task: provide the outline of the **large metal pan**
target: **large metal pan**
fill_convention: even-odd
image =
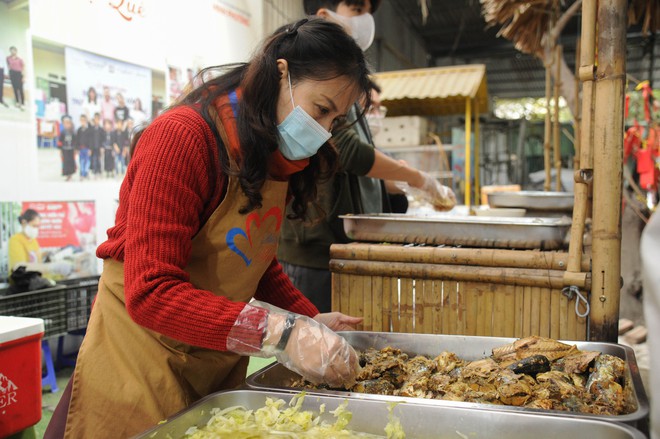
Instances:
[[[518,413],[525,412],[622,422],[644,430],[647,428],[649,407],[648,400],[641,379],[633,350],[625,346],[609,343],[574,341],[567,344],[575,344],[579,349],[599,352],[616,356],[623,359],[627,366],[627,381],[632,383],[631,402],[637,408],[632,412],[624,415],[612,416],[598,415],[550,410],[531,409],[522,407],[495,405],[379,395],[373,395],[327,390],[305,390],[318,394],[389,400],[404,400],[410,403],[418,403],[439,405],[445,407],[461,406],[491,410],[495,409]],[[453,352],[463,359],[474,360],[490,356],[493,348],[508,344],[516,340],[511,338],[418,334],[363,332],[356,331],[341,333],[353,347],[360,351],[370,348],[381,349],[389,346],[397,348],[411,355],[423,355],[434,357],[445,351]],[[300,389],[292,389],[291,384],[300,377],[277,363],[248,376],[246,383],[250,388],[267,390],[300,391]]]
[[[461,216],[412,216],[397,214],[377,214],[375,215],[350,215],[340,216],[344,222],[344,229],[348,237],[357,241],[404,243],[459,245],[475,247],[485,247],[552,250],[564,247],[567,233],[571,225],[571,220],[564,218],[516,218]]]
[[[444,407],[416,404],[399,404],[393,408],[393,413],[400,421],[407,438],[458,439],[462,438],[479,439],[528,439],[574,438],[584,436],[602,439],[643,439],[644,435],[629,426],[587,419],[552,417],[511,412],[477,410],[463,407]],[[211,417],[210,410],[214,408],[226,408],[239,405],[249,409],[256,409],[263,406],[267,397],[289,401],[295,394],[266,391],[235,390],[210,395],[177,415],[136,437],[138,439],[178,439],[183,437],[188,427],[205,425]],[[354,414],[348,426],[351,430],[384,436],[384,428],[388,421],[388,402],[383,400],[344,398],[315,395],[307,395],[302,408],[318,413],[321,403],[326,405],[324,419],[332,420],[329,412],[348,399],[347,409]]]
[[[488,195],[488,202],[491,207],[504,208],[522,208],[537,211],[556,211],[571,212],[574,205],[574,194],[569,192],[554,192],[532,191],[520,191],[518,192],[496,192]]]

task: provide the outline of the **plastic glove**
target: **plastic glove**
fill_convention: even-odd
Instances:
[[[421,172],[424,182],[419,188],[413,187],[404,182],[397,182],[396,185],[408,195],[418,200],[430,203],[436,211],[447,211],[452,209],[456,204],[456,198],[454,192],[448,187],[441,184],[436,178],[424,172]]]
[[[352,331],[356,330],[356,325],[362,323],[363,318],[349,316],[339,312],[321,313],[314,317],[314,320],[325,325],[333,331]]]
[[[52,274],[64,276],[70,275],[73,271],[73,265],[68,262],[60,261],[62,262],[56,262],[48,263],[47,266],[48,271]]]
[[[326,383],[332,387],[350,386],[354,383],[360,368],[357,354],[344,338],[338,335],[323,324],[308,317],[291,313],[263,302],[253,301],[244,308],[228,335],[227,348],[233,352],[245,355],[264,357],[275,356],[278,362],[315,384]],[[247,344],[241,335],[245,333],[242,327],[246,325],[254,326],[254,316],[263,314],[263,308],[268,310],[267,322],[261,322],[260,327],[264,327],[264,337],[260,347]],[[287,343],[284,349],[279,349],[278,345],[287,324],[288,315],[295,315],[295,322]]]

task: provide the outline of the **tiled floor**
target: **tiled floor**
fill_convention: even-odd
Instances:
[[[42,396],[42,419],[35,427],[36,438],[42,438],[46,428],[52,416],[53,412],[59,401],[64,390],[70,379],[73,372],[73,368],[66,368],[57,372],[57,384],[59,388],[59,391],[55,393],[51,393],[49,389],[46,388]],[[272,358],[266,359],[252,357],[248,367],[248,375],[253,373],[266,366],[274,361]]]

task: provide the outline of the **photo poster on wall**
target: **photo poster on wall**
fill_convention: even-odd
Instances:
[[[193,88],[201,84],[202,80],[200,73],[202,69],[198,61],[191,64],[168,62],[166,72],[166,105],[171,106],[183,95]]]
[[[29,51],[27,45],[27,35],[30,24],[27,6],[23,8],[11,8],[7,2],[0,2],[0,120],[15,122],[24,122],[29,123],[30,115],[28,109],[30,101],[30,90],[28,76],[27,60]]]
[[[71,47],[64,47],[66,92],[62,97],[66,102],[53,98],[49,100],[42,117],[37,117],[39,180],[52,182],[67,181],[79,182],[84,181],[121,180],[125,174],[130,159],[129,152],[134,128],[146,122],[151,118],[152,102],[152,73],[150,69],[79,50]]]
[[[55,281],[98,275],[98,267],[96,255],[96,210],[94,201],[24,201],[22,202],[0,202],[0,218],[1,222],[0,247],[0,283],[6,283],[14,268],[25,264],[28,271],[40,271],[45,278]]]
[[[113,121],[132,119],[135,125],[140,124],[151,117],[152,77],[150,69],[79,50],[69,47],[65,47],[65,56],[68,94],[67,98],[68,112],[76,125],[81,115],[86,115],[88,119],[93,117],[95,111],[100,111],[102,120],[109,119]],[[90,98],[90,90],[94,90],[97,96],[95,103]]]

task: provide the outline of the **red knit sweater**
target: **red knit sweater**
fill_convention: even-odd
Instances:
[[[225,351],[228,333],[245,305],[197,288],[193,285],[184,269],[190,257],[193,238],[220,203],[225,194],[226,176],[219,170],[217,150],[212,132],[202,117],[192,108],[180,107],[166,112],[155,120],[143,133],[120,190],[120,199],[115,226],[108,230],[108,240],[98,247],[97,256],[102,259],[111,258],[124,262],[126,308],[133,320],[142,326],[191,345]],[[275,258],[260,281],[255,298],[294,312],[312,317],[319,312],[291,283]],[[256,315],[250,326],[243,328],[241,338],[260,346],[263,330],[258,327],[268,313],[264,310],[262,314]]]

